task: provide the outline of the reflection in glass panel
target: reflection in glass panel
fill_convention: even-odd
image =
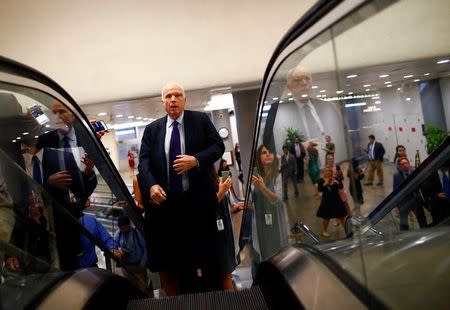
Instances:
[[[371,215],[365,222],[370,222],[380,203],[394,191],[401,189],[408,177],[428,156],[446,138],[449,127],[449,75],[450,70],[448,36],[448,1],[426,2],[413,0],[396,2],[370,1],[292,53],[281,63],[269,85],[261,113],[252,181],[253,215],[254,226],[253,239],[255,252],[264,259],[275,253],[277,247],[298,242],[311,242],[312,238],[300,232],[298,223],[306,224],[321,240],[346,238],[343,220],[349,215],[361,219]],[[371,230],[354,230],[354,241],[363,241],[352,246],[362,250],[368,243],[365,238],[385,236],[389,238],[403,231],[427,228],[445,220],[449,215],[437,215],[436,200],[444,191],[432,193],[431,188],[444,183],[443,172],[437,173],[422,180],[401,199],[389,205],[378,224]],[[357,270],[356,278],[366,283],[364,257],[355,251],[352,255],[352,270]],[[440,133],[429,139],[424,134],[432,131]],[[439,142],[432,142],[437,135]]]
[[[0,220],[1,260],[3,280],[38,273],[60,270],[68,271],[88,267],[106,267],[107,263],[102,251],[111,258],[111,252],[126,265],[128,261],[124,256],[124,250],[120,248],[112,236],[118,231],[117,222],[119,217],[124,215],[123,209],[128,207],[127,197],[111,174],[111,170],[93,143],[89,133],[81,122],[67,106],[44,93],[34,90],[0,82],[0,104],[2,111],[0,118],[0,125],[2,132],[0,139],[0,185],[1,191]],[[133,250],[128,249],[128,257]]]

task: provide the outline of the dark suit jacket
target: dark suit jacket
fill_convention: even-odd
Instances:
[[[436,225],[450,216],[450,197],[443,199],[438,198],[437,194],[444,192],[439,176],[440,175],[436,172],[423,184],[423,191],[426,201],[431,213],[433,223],[431,225]]]
[[[301,153],[300,158],[304,158],[306,155],[306,150],[302,143],[299,143],[300,147],[300,151]],[[293,143],[290,150],[289,150],[292,155],[296,158],[296,156],[295,143]]]
[[[43,177],[44,186],[53,197],[60,203],[67,203],[67,191],[53,187],[48,184],[48,179],[51,175],[60,171],[59,166],[54,163],[58,163],[58,152],[54,150],[60,149],[58,132],[55,130],[40,136],[38,139],[36,147],[39,149],[44,149],[42,161]],[[93,192],[97,184],[97,180],[95,174],[88,175],[78,169],[78,171],[71,171],[70,174],[77,174],[81,176],[81,179],[73,176],[73,182],[70,189],[79,201],[85,201]],[[80,147],[79,139],[77,137],[77,143]]]
[[[80,239],[80,229],[73,217],[78,218],[83,208],[86,201],[95,189],[97,182],[96,174],[88,175],[79,170],[70,172],[73,180],[70,189],[76,197],[77,202],[73,203],[68,200],[69,192],[65,190],[48,185],[48,178],[53,174],[60,171],[58,163],[58,153],[55,149],[60,148],[59,143],[59,139],[56,129],[39,137],[36,146],[39,149],[44,149],[42,161],[43,177],[44,187],[47,191],[58,204],[53,208],[54,216],[57,249],[60,262],[60,266],[62,270],[72,270],[77,268],[77,257],[83,250]],[[78,146],[81,140],[77,138]]]
[[[213,124],[205,113],[184,110],[185,154],[195,156],[199,162],[199,166],[188,171],[189,189],[180,201],[175,201],[170,197],[159,206],[150,205],[149,188],[158,183],[168,194],[168,176],[164,146],[165,142],[167,115],[147,125],[143,135],[139,160],[139,181],[145,205],[145,221],[146,239],[149,250],[149,267],[154,271],[174,270],[176,268],[190,268],[212,264],[215,257],[216,226],[217,204],[216,192],[211,172],[211,167],[223,154],[225,147]]]
[[[385,150],[383,146],[380,142],[375,141],[374,150],[374,159],[376,160],[383,161],[384,153],[385,155]],[[370,147],[370,143],[368,143],[367,148],[367,152],[369,155]]]

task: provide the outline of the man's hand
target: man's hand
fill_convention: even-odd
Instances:
[[[19,271],[19,262],[17,258],[15,257],[9,257],[8,259],[7,257],[6,264],[7,270],[10,272],[15,272]]]
[[[61,171],[51,175],[48,179],[48,183],[52,186],[57,187],[63,189],[69,189],[69,188],[72,183],[72,179],[70,175],[67,171]]]
[[[194,156],[186,155],[178,155],[176,161],[175,159],[173,167],[177,174],[181,174],[191,169],[192,168],[197,166],[197,160]]]
[[[112,249],[111,251],[114,256],[118,259],[121,260],[123,256],[123,252],[117,249]]]
[[[150,202],[154,204],[155,205],[159,205],[167,199],[167,196],[164,190],[159,185],[155,184],[150,189]]]
[[[87,153],[86,152],[82,158],[81,157],[81,161],[85,166],[85,171],[84,169],[85,174],[89,175],[90,174],[94,171],[93,170],[94,165],[92,161],[89,157]]]
[[[441,200],[447,199],[447,197],[446,193],[442,192],[441,192],[437,194],[437,196],[439,199],[443,199]]]

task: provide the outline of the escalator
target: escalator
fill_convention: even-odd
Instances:
[[[118,230],[115,212],[127,213],[140,233],[144,231],[141,216],[130,193],[83,112],[73,99],[56,83],[37,71],[5,58],[0,57],[0,125],[3,133],[0,138],[1,181],[0,228],[0,309],[62,308],[199,309],[278,309],[345,308],[358,309],[419,308],[448,309],[450,305],[445,293],[450,288],[448,259],[450,240],[449,219],[445,209],[439,209],[436,191],[450,157],[450,139],[446,138],[428,157],[421,125],[431,121],[424,105],[435,106],[439,103],[433,89],[438,83],[444,94],[450,68],[448,64],[436,64],[436,59],[448,58],[448,45],[426,40],[434,34],[448,31],[448,17],[443,13],[448,5],[446,1],[380,1],[319,1],[284,37],[275,51],[266,70],[257,106],[252,150],[251,169],[247,169],[247,195],[238,242],[242,260],[235,273],[242,271],[252,275],[252,286],[229,292],[211,292],[173,297],[152,298],[151,293],[138,288],[139,280],[116,275],[117,269],[128,269],[107,246],[82,224],[79,213],[75,213],[67,206],[78,206],[78,211],[100,219],[110,233]],[[77,187],[69,190],[70,201],[61,200],[51,189],[38,183],[28,167],[40,137],[57,128],[57,122],[51,116],[55,99],[73,114],[78,143],[73,153],[90,154],[97,186],[85,196]],[[346,225],[324,228],[324,221],[315,215],[320,202],[311,181],[319,177],[312,172],[325,169],[326,135],[334,141],[334,162],[339,163],[352,217],[347,217]],[[405,144],[409,150],[414,147],[425,160],[392,190],[391,178],[397,168],[389,154],[381,164],[385,172],[383,185],[363,185],[369,176],[371,154],[364,154],[366,138],[373,133],[389,153],[395,144]],[[283,191],[282,176],[278,174],[284,145],[288,145],[293,156],[303,151],[295,146],[295,138],[301,139],[308,154],[302,182],[298,183],[299,195],[294,195],[294,184],[288,183],[287,194]],[[97,267],[66,265],[65,258],[80,261],[61,244],[70,243],[64,233],[70,226],[97,246]],[[277,198],[268,203],[260,189],[251,184],[253,175],[260,176]],[[310,117],[299,117],[301,102],[314,106]],[[49,120],[38,119],[26,111],[37,105]],[[405,26],[402,32],[395,32],[389,26],[401,19]],[[354,177],[357,170],[366,168],[367,177],[363,182]],[[265,162],[259,157],[262,144],[270,154]],[[365,194],[363,202],[355,193],[358,181]],[[410,71],[422,76],[418,82],[406,77]],[[419,54],[415,44],[420,38],[425,41]],[[410,47],[406,52],[397,45],[397,40]],[[441,106],[448,106],[448,98],[441,95]],[[78,171],[85,172],[87,166],[78,163]],[[268,183],[269,170],[274,168],[273,178]]]

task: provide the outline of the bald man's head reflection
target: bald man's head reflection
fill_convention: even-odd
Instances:
[[[287,87],[297,101],[306,102],[309,100],[312,95],[312,81],[311,74],[305,67],[299,66],[292,69],[288,72],[287,83]]]

